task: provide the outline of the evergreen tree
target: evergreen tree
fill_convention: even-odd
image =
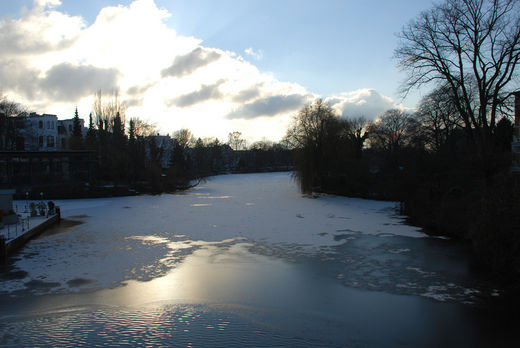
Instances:
[[[73,125],[72,136],[70,137],[69,144],[70,149],[77,150],[82,149],[83,147],[82,130],[82,125],[79,116],[77,106],[75,110],[75,115],[73,119]]]
[[[96,131],[93,120],[92,113],[90,113],[89,116],[89,126],[86,138],[87,148],[93,151],[96,147]]]
[[[82,136],[82,127],[81,122],[79,116],[77,106],[75,110],[75,115],[73,121],[73,136],[76,137],[81,138]]]

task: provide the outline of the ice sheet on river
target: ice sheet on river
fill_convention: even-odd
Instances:
[[[224,245],[244,240],[265,245],[286,246],[310,252],[344,243],[349,234],[360,234],[387,236],[426,237],[419,229],[404,224],[401,217],[396,215],[396,203],[331,196],[312,198],[302,196],[290,173],[270,173],[266,174],[228,175],[213,177],[194,189],[174,195],[145,196],[57,201],[64,218],[86,222],[74,228],[72,232],[54,234],[34,241],[27,245],[14,264],[20,278],[0,282],[0,290],[11,291],[28,287],[44,292],[53,291],[73,291],[78,288],[94,288],[114,286],[128,279],[147,280],[163,275],[195,250],[205,245]]]

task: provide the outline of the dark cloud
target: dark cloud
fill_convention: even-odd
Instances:
[[[144,98],[129,98],[131,99],[126,99],[124,103],[126,107],[130,108],[128,107],[140,106],[143,104],[144,100]]]
[[[215,51],[199,47],[185,55],[176,57],[172,65],[166,69],[162,70],[161,75],[163,77],[173,76],[174,77],[180,77],[191,74],[198,69],[207,65],[217,60],[221,57],[221,54]]]
[[[197,91],[183,95],[166,102],[167,106],[189,107],[190,106],[209,100],[222,98],[223,96],[219,89],[220,85],[226,82],[226,80],[222,79],[211,85],[204,85]]]
[[[251,87],[247,89],[241,91],[232,97],[232,101],[236,103],[244,103],[252,99],[254,99],[260,96],[262,84],[258,84],[256,85]]]
[[[67,63],[63,63],[53,67],[47,72],[46,77],[40,81],[39,86],[44,94],[56,101],[75,101],[79,98],[92,94],[97,90],[115,90],[118,86],[117,80],[120,72],[116,69],[112,69],[99,68],[92,66],[77,66]]]
[[[128,95],[135,96],[139,95],[144,94],[147,90],[156,85],[156,83],[148,83],[150,84],[142,85],[143,86],[138,85],[130,87],[126,92]]]
[[[305,95],[295,94],[290,95],[280,95],[267,97],[256,100],[250,103],[245,104],[227,115],[226,117],[230,119],[249,119],[264,116],[274,116],[281,113],[300,108],[305,103],[306,99]]]

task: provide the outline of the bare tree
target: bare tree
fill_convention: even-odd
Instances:
[[[101,89],[94,95],[93,112],[95,116],[95,122],[99,130],[103,130],[113,132],[114,130],[114,122],[116,122],[119,127],[124,127],[126,116],[126,107],[121,101],[117,90],[107,97],[102,94]],[[119,128],[116,132],[120,132]]]
[[[292,123],[287,131],[284,141],[292,148],[302,148],[310,144],[314,144],[319,147],[323,143],[326,133],[327,123],[338,118],[337,117],[331,107],[323,102],[320,98],[312,104],[305,105],[293,118]]]
[[[295,151],[295,174],[300,183],[302,192],[321,191],[323,187],[329,160],[326,155],[330,153],[331,143],[335,141],[342,132],[341,127],[347,122],[340,123],[338,118],[331,107],[318,98],[314,103],[305,105],[293,118],[292,123],[287,131],[284,142]]]
[[[387,151],[392,152],[400,148],[409,144],[413,134],[416,124],[410,115],[399,109],[390,109],[383,113],[379,119],[369,127],[368,131],[370,139],[370,147],[377,148]]]
[[[174,137],[176,140],[178,145],[183,149],[190,147],[195,144],[195,139],[192,133],[189,129],[184,128],[179,130],[174,133]]]
[[[436,151],[446,142],[456,129],[462,129],[464,124],[454,103],[454,99],[451,95],[449,88],[445,87],[441,87],[432,91],[421,100],[415,117],[421,124],[423,133],[425,134],[426,146],[430,149]]]
[[[242,133],[237,131],[235,131],[228,134],[228,145],[235,151],[245,148],[246,141],[242,137]]]
[[[356,158],[360,159],[362,155],[362,151],[365,142],[368,138],[369,134],[368,135],[368,130],[371,124],[371,122],[364,117],[356,117],[358,118],[347,119],[348,127],[345,127],[349,130],[348,137],[351,140],[355,147],[356,154]]]
[[[432,9],[424,12],[404,27],[400,35],[401,43],[394,53],[401,67],[408,72],[408,78],[403,87],[405,94],[411,89],[432,83],[444,85],[450,90],[456,108],[464,124],[466,131],[482,153],[487,151],[493,130],[496,125],[497,116],[505,102],[511,95],[513,89],[518,87],[518,81],[515,82],[520,55],[520,0],[446,0],[442,3],[434,5]]]
[[[143,120],[138,117],[131,117],[129,123],[129,136],[131,139],[147,137],[156,134],[156,129],[155,125]]]

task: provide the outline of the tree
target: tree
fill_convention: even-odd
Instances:
[[[395,53],[401,67],[408,72],[408,78],[403,87],[405,94],[413,88],[429,84],[446,86],[453,98],[454,104],[463,122],[466,131],[482,156],[488,153],[498,115],[512,94],[512,90],[519,87],[515,82],[520,55],[520,2],[516,0],[447,0],[422,13],[405,27],[400,34],[401,42]]]
[[[367,140],[369,135],[368,132],[371,123],[367,119],[363,117],[353,118],[348,120],[348,127],[349,131],[348,135],[347,135],[354,145],[355,146],[356,156],[357,159],[360,159],[362,155],[362,151],[364,146],[365,141]]]
[[[93,110],[95,117],[95,121],[100,131],[105,130],[103,131],[113,132],[113,127],[117,117],[120,119],[120,124],[124,127],[126,116],[126,106],[120,101],[118,91],[114,91],[108,98],[103,96],[102,92],[98,91],[94,96]],[[119,130],[115,131],[119,133]]]
[[[446,142],[457,129],[463,128],[463,122],[455,105],[453,96],[452,96],[448,87],[441,87],[432,91],[421,100],[416,114],[416,118],[421,124],[424,135],[427,148],[434,151],[438,151]]]
[[[153,124],[141,119],[138,117],[132,117],[129,122],[129,136],[130,140],[142,137],[147,137],[153,135],[157,133],[156,126]]]
[[[235,151],[237,151],[244,148],[245,146],[246,141],[242,137],[242,133],[237,131],[235,131],[228,134],[228,145]]]
[[[341,133],[337,117],[332,108],[320,99],[317,99],[314,103],[305,105],[294,117],[285,137],[284,142],[294,149],[295,153],[295,158],[296,174],[300,182],[300,185],[303,192],[310,192],[314,190],[320,190],[321,192],[328,162],[326,156],[330,153],[324,149],[331,149],[330,140],[334,141],[338,138],[336,134]]]
[[[416,122],[412,119],[410,115],[399,109],[391,109],[384,112],[379,119],[375,123],[371,125],[368,131],[370,138],[370,144],[372,148],[375,148],[390,152],[394,152],[406,145],[410,144],[416,128]]]
[[[9,151],[17,149],[18,127],[16,121],[16,117],[22,110],[19,104],[15,102],[9,100],[5,97],[0,97],[0,150],[5,150]]]
[[[89,125],[86,138],[86,142],[87,148],[91,150],[95,149],[96,139],[96,131],[92,115],[90,112],[89,117]]]
[[[177,143],[183,150],[191,146],[196,142],[192,133],[189,129],[184,128],[179,130],[174,133],[174,138],[176,139]]]
[[[70,149],[77,150],[82,149],[83,147],[82,130],[82,125],[79,116],[77,106],[75,109],[75,114],[73,118],[73,125],[72,134],[69,139],[69,145]]]
[[[313,103],[305,105],[293,119],[291,124],[287,132],[285,139],[289,145],[294,148],[301,148],[310,144],[314,144],[319,147],[323,142],[325,134],[326,124],[332,120],[338,119],[331,107],[323,102],[320,98]]]
[[[75,109],[75,115],[73,119],[73,136],[76,137],[81,138],[82,136],[82,125],[79,116],[77,106]]]

